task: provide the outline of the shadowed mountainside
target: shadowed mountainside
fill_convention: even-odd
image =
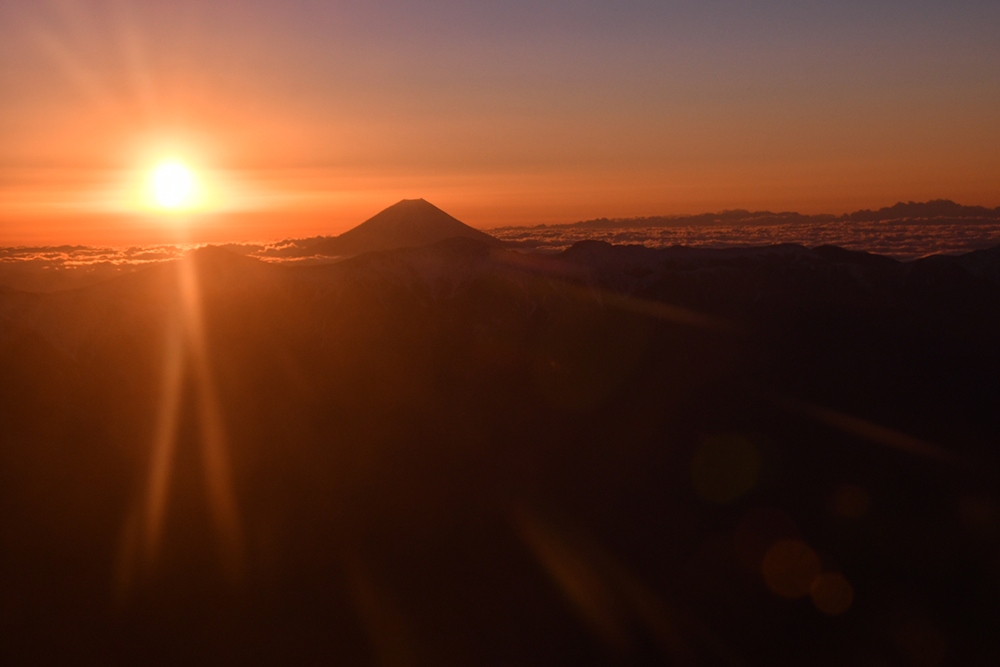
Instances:
[[[424,247],[369,253],[333,265],[277,266],[212,247],[90,287],[56,293],[0,292],[0,601],[0,650],[6,663],[251,664],[338,662],[345,664],[856,664],[995,663],[999,548],[997,515],[1000,249],[906,263],[837,248],[653,249],[585,241],[556,256],[521,254],[465,238]]]

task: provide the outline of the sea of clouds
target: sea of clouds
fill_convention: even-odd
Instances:
[[[521,227],[509,227],[487,230],[493,235],[527,250],[557,252],[581,240],[601,240],[616,244],[640,244],[652,247],[684,246],[722,248],[792,243],[810,247],[830,245],[888,256],[901,261],[907,261],[934,254],[958,254],[1000,245],[1000,221],[938,224],[931,220],[863,222],[837,220],[833,221],[758,225],[709,224],[665,227],[612,227],[596,228],[577,225]],[[35,291],[47,291],[91,284],[155,263],[177,259],[194,246],[158,245],[122,248],[77,246],[0,248],[0,286]],[[279,263],[327,261],[331,258],[302,256],[310,240],[286,242],[231,244],[222,247],[240,254]]]
[[[527,247],[557,251],[585,239],[601,240],[616,244],[640,244],[652,247],[684,246],[722,248],[794,243],[811,248],[823,245],[830,245],[888,256],[901,261],[907,261],[934,254],[960,254],[1000,244],[1000,223],[958,223],[938,224],[928,221],[898,222],[865,222],[831,221],[769,225],[711,225],[635,228],[607,228],[597,229],[579,226],[537,227],[513,227],[490,230],[491,234],[503,240],[522,243]]]

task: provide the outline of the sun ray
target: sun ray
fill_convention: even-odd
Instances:
[[[154,567],[162,544],[164,523],[169,507],[169,490],[173,474],[185,372],[191,371],[196,399],[203,471],[209,512],[218,540],[223,569],[232,581],[240,578],[242,570],[242,543],[239,513],[234,489],[224,421],[212,368],[204,324],[200,289],[195,259],[189,255],[176,263],[177,308],[173,312],[167,336],[161,395],[144,495],[136,513],[126,521],[118,577],[123,595],[131,585],[138,565],[147,572]]]
[[[241,568],[241,531],[227,447],[224,422],[212,371],[204,325],[200,290],[194,258],[188,257],[178,263],[180,293],[190,355],[192,361],[197,393],[202,445],[202,458],[211,514],[219,537],[225,567],[232,576],[237,577]]]
[[[160,413],[150,463],[145,518],[145,536],[144,543],[146,562],[152,563],[159,548],[176,443],[176,437],[183,377],[184,353],[182,341],[175,331],[167,339],[167,346]]]

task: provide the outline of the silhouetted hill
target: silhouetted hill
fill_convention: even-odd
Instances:
[[[329,256],[350,256],[367,252],[406,247],[417,247],[456,237],[477,239],[484,243],[499,246],[503,244],[489,235],[466,225],[423,199],[401,200],[356,227],[336,237],[321,239],[309,244],[307,248],[308,253]]]

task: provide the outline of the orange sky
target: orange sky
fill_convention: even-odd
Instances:
[[[950,198],[966,204],[1000,206],[1000,5],[972,0],[942,3],[893,0],[836,3],[785,0],[684,2],[556,0],[504,4],[437,0],[351,4],[300,0],[239,2],[47,0],[31,3],[0,1],[0,245],[77,243],[123,245],[186,239],[211,242],[272,239],[339,233],[402,198],[424,197],[474,227],[569,222],[589,218],[700,212],[734,207],[835,213],[911,200]],[[166,158],[182,159],[195,170],[210,201],[199,212],[163,215],[141,201],[149,171]]]

